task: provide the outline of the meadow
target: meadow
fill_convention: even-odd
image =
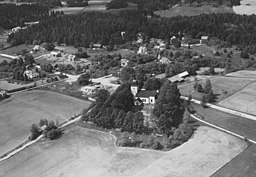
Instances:
[[[26,91],[28,92],[23,92],[13,95],[9,98],[0,102],[0,156],[12,149],[26,140],[27,140],[30,130],[31,125],[34,123],[38,124],[41,119],[56,120],[60,123],[68,119],[75,114],[80,114],[83,108],[89,108],[90,102],[84,101],[71,97],[55,93],[43,91]]]
[[[199,127],[193,137],[187,142],[175,149],[167,152],[128,148],[123,148],[114,146],[114,138],[108,134],[86,129],[76,126],[72,126],[66,129],[62,138],[52,141],[41,141],[23,151],[4,162],[0,163],[0,176],[11,177],[17,177],[21,174],[27,177],[32,177],[36,176],[45,177],[65,176],[72,177],[82,177],[86,176],[101,177],[139,177],[144,176],[151,177],[155,176],[160,177],[170,176],[175,177],[197,177],[202,176],[206,177],[211,175],[232,159],[243,151],[248,146],[243,141],[225,133],[205,126]]]

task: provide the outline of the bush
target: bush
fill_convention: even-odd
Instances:
[[[53,129],[48,132],[47,133],[47,138],[49,138],[51,140],[58,138],[62,133],[60,129]]]

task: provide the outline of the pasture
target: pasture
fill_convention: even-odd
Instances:
[[[18,145],[26,140],[29,134],[30,128],[33,123],[38,124],[40,119],[57,120],[61,123],[69,118],[75,114],[79,114],[82,110],[90,105],[90,102],[83,101],[75,98],[55,93],[42,91],[28,91],[13,95],[9,98],[0,102],[0,155],[2,155],[8,151],[14,148]]]
[[[232,7],[223,6],[215,7],[207,5],[205,5],[198,7],[194,7],[186,5],[184,6],[179,6],[172,8],[171,8],[168,10],[163,10],[154,12],[155,14],[160,16],[162,17],[169,18],[177,16],[194,16],[202,14],[220,13],[234,13]]]
[[[114,138],[108,134],[97,132],[79,127],[71,127],[66,129],[63,137],[57,140],[51,141],[41,141],[23,151],[4,162],[0,163],[0,176],[11,177],[17,177],[21,174],[27,177],[32,177],[36,176],[45,177],[53,177],[58,176],[67,177],[82,177],[86,176],[101,177],[139,177],[143,176],[152,177],[163,177],[167,176],[178,177],[197,177],[202,176],[207,177],[211,175],[232,159],[243,151],[248,146],[243,141],[217,130],[207,127],[199,127],[192,139],[174,150],[167,152],[127,148],[114,147]]]
[[[239,91],[251,83],[255,81],[255,78],[242,78],[230,77],[216,76],[210,78],[213,92],[216,96],[217,97],[216,101],[218,102],[226,98]],[[178,88],[180,89],[180,93],[183,95],[189,96],[191,94],[194,99],[202,100],[202,93],[200,93],[194,90],[193,85],[194,87],[195,82],[191,82],[193,83],[187,83],[179,85]],[[201,84],[202,84],[203,88],[207,79],[203,79],[197,82]]]
[[[256,115],[256,108],[255,110],[256,104],[256,91],[255,93],[256,87],[256,83],[252,83],[240,91],[222,101],[218,104],[220,105],[224,107],[225,107],[240,111],[247,113]]]

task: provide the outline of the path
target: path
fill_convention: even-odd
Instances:
[[[206,106],[220,111],[231,114],[245,118],[253,120],[256,120],[256,116],[251,115],[249,114],[234,110],[220,106],[214,105],[215,104],[206,103]],[[190,101],[197,104],[201,104],[201,101],[194,99],[193,99]],[[184,96],[181,96],[181,99],[188,100],[188,97]]]
[[[17,59],[18,57],[19,56],[14,56],[6,54],[0,53],[0,56],[10,59]]]

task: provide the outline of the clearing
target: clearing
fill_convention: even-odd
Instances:
[[[256,87],[256,83],[252,83],[240,91],[231,96],[220,102],[219,103],[221,106],[236,110],[251,114],[256,115],[256,108],[255,110],[256,104],[256,91],[255,93]]]
[[[234,13],[232,7],[223,6],[215,7],[208,5],[204,5],[199,7],[195,7],[187,5],[183,5],[185,6],[179,6],[172,8],[168,10],[163,10],[154,12],[155,14],[160,16],[163,17],[169,18],[177,16],[194,16],[202,14],[220,13]]]
[[[218,76],[214,76],[210,78],[213,92],[217,97],[216,101],[218,102],[226,98],[239,91],[248,85],[255,81],[255,78],[244,78],[228,77]],[[202,96],[202,93],[200,93],[194,90],[193,85],[194,87],[195,82],[191,82],[193,83],[182,84],[178,86],[180,90],[180,93],[183,95],[189,96],[191,94],[194,99],[196,99],[201,100]],[[198,81],[198,83],[201,83],[203,87],[204,87],[206,80],[207,79],[203,79],[203,80]]]
[[[173,150],[168,152],[164,152],[147,150],[115,147],[113,144],[114,138],[108,134],[97,132],[79,127],[72,127],[66,129],[63,137],[54,141],[41,141],[23,151],[0,164],[0,176],[11,177],[18,177],[21,173],[27,177],[41,176],[50,177],[60,176],[77,177],[83,176],[98,177],[138,177],[145,176],[149,177],[153,176],[162,177],[167,176],[178,177],[206,177],[211,175],[243,151],[247,146],[245,142],[225,133],[205,126],[199,127],[195,134],[188,142]]]
[[[40,119],[57,120],[61,123],[69,118],[75,114],[81,113],[82,109],[87,108],[90,104],[90,102],[83,101],[75,98],[51,92],[41,91],[28,91],[12,95],[10,98],[0,102],[0,156],[7,152],[26,140],[29,134],[30,128],[33,123],[39,124]]]

